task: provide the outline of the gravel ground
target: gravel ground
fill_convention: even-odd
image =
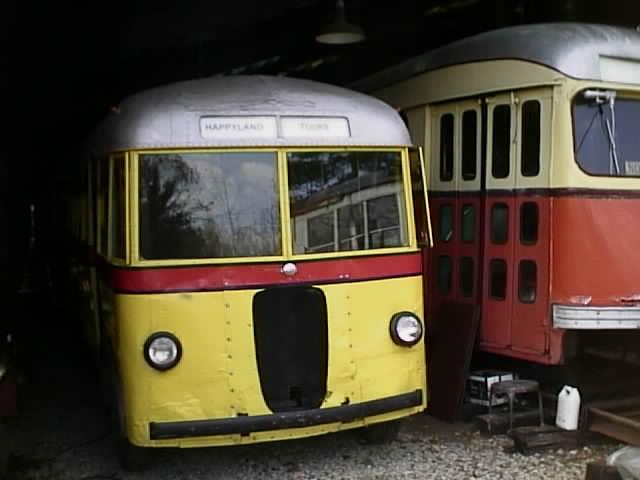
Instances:
[[[598,444],[571,451],[557,450],[525,456],[510,452],[511,439],[501,435],[490,437],[480,434],[469,424],[446,424],[424,414],[410,418],[404,425],[397,441],[386,445],[362,445],[354,431],[307,439],[239,447],[178,450],[164,450],[158,455],[151,470],[141,474],[124,473],[119,469],[103,415],[97,407],[95,384],[87,374],[73,370],[56,368],[45,374],[28,391],[29,395],[22,404],[23,414],[10,426],[13,436],[12,480],[124,480],[128,479],[155,480],[250,480],[289,479],[293,480],[330,479],[359,480],[406,479],[584,479],[586,463],[592,460],[601,460],[620,446],[613,444]]]

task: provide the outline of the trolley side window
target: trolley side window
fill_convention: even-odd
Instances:
[[[532,245],[536,243],[538,239],[539,211],[538,204],[534,202],[525,202],[521,204],[520,211],[520,240],[523,245]]]
[[[281,254],[281,227],[278,190],[277,157],[276,152],[218,152],[196,153],[179,153],[141,154],[139,166],[140,214],[140,254],[143,259],[170,259],[272,256]]]
[[[101,157],[97,159],[97,167],[96,172],[97,176],[96,203],[97,228],[98,236],[98,252],[103,255],[108,255],[108,203],[109,181],[109,157]]]
[[[638,126],[640,122],[640,99],[622,97],[619,92],[590,89],[582,92],[576,97],[573,110],[575,150],[576,161],[587,174],[602,176],[640,177],[640,135],[638,135]]]
[[[427,203],[425,182],[423,178],[422,150],[417,148],[413,148],[409,150],[410,168],[410,172],[412,188],[414,215],[416,227],[416,231],[418,236],[418,244],[422,246],[431,244],[431,237]]]
[[[477,138],[478,128],[477,112],[474,110],[468,110],[463,112],[462,119],[462,178],[466,181],[470,181],[476,179],[477,165]]]
[[[454,114],[448,113],[441,117],[440,122],[440,181],[450,181],[453,179],[454,159]]]
[[[528,100],[522,104],[522,135],[523,135],[521,147],[521,174],[526,177],[530,177],[537,176],[540,171],[541,130],[541,106],[539,100]]]
[[[461,227],[462,241],[465,243],[471,243],[474,241],[475,233],[475,209],[474,205],[470,204],[463,204],[462,208],[461,221]]]
[[[505,259],[493,259],[490,261],[489,282],[489,291],[490,295],[493,299],[502,300],[506,300],[507,284],[507,265]]]
[[[510,152],[511,140],[510,136],[511,122],[511,106],[506,104],[497,105],[493,111],[492,155],[491,164],[492,162],[492,176],[497,179],[501,179],[509,177],[510,171]]]
[[[408,246],[404,187],[400,152],[370,151],[353,151],[349,152],[292,152],[287,154],[289,196],[294,254],[364,250]]]
[[[451,204],[445,204],[441,206],[439,212],[439,240],[446,242],[450,241],[453,236],[453,208]]]
[[[462,256],[460,263],[460,292],[463,297],[470,297],[473,295],[474,281],[474,261],[473,257],[467,256]]]
[[[126,167],[125,158],[120,156],[112,159],[111,179],[110,190],[110,205],[109,209],[110,213],[110,247],[109,256],[113,258],[126,259],[126,203],[125,199],[126,191],[126,180],[125,173]]]
[[[495,244],[504,244],[508,242],[509,222],[509,209],[507,205],[503,203],[497,203],[492,206],[491,215],[491,241]]]
[[[518,294],[520,302],[525,303],[534,303],[536,298],[537,276],[537,265],[535,261],[531,260],[522,260],[519,264]]]
[[[447,255],[442,255],[438,257],[438,286],[439,290],[443,295],[447,295],[451,292],[452,282],[452,258]]]

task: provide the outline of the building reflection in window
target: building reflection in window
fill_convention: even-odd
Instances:
[[[292,152],[287,155],[290,207],[293,238],[293,250],[295,254],[326,252],[353,251],[408,246],[404,189],[402,175],[402,165],[400,152],[371,151],[352,151],[348,152]]]

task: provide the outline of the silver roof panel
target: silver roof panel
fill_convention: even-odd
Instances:
[[[378,99],[344,88],[322,83],[294,78],[246,75],[248,76],[220,76],[182,82],[145,91],[127,98],[105,119],[92,136],[90,149],[95,153],[133,149],[236,146],[399,146],[411,144],[409,133],[399,114],[391,107]],[[224,116],[270,115],[281,116],[328,116],[345,117],[349,120],[350,136],[342,138],[318,137],[276,138],[250,138],[208,139],[200,135],[200,117],[217,115]]]
[[[453,65],[488,60],[513,59],[534,62],[551,68],[576,79],[601,80],[600,61],[601,56],[640,61],[640,32],[627,28],[594,24],[572,23],[549,23],[543,24],[519,25],[481,33],[446,45],[405,61],[399,64],[353,83],[348,87],[365,92],[371,92],[424,72],[430,71]]]

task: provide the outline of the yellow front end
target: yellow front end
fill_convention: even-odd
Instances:
[[[165,294],[117,295],[115,299],[116,335],[115,340],[129,440],[138,446],[173,446],[188,447],[250,443],[316,435],[404,417],[424,410],[426,395],[424,340],[411,347],[398,346],[391,339],[389,327],[391,316],[398,311],[410,311],[423,318],[422,277],[416,276],[402,278],[320,286],[327,302],[328,366],[325,397],[319,410],[377,400],[418,391],[421,399],[419,405],[373,416],[298,428],[287,428],[251,433],[214,435],[152,440],[149,429],[152,423],[218,420],[273,414],[265,402],[261,388],[253,333],[252,302],[257,290]],[[181,361],[172,370],[156,371],[148,365],[143,354],[143,346],[148,336],[157,331],[170,331],[181,341],[183,350]]]
[[[126,152],[109,156],[94,166],[98,173],[95,212],[97,218],[96,249],[109,264],[94,287],[99,301],[95,317],[104,335],[99,341],[108,364],[115,365],[113,379],[122,436],[136,447],[188,447],[241,444],[308,436],[367,426],[405,417],[424,410],[427,396],[424,338],[417,335],[404,346],[390,325],[400,311],[422,330],[424,320],[422,260],[414,220],[414,202],[429,216],[424,194],[424,162],[405,147],[373,148],[219,149]],[[150,338],[164,331],[179,340],[181,353],[176,364],[164,369],[152,366]]]

